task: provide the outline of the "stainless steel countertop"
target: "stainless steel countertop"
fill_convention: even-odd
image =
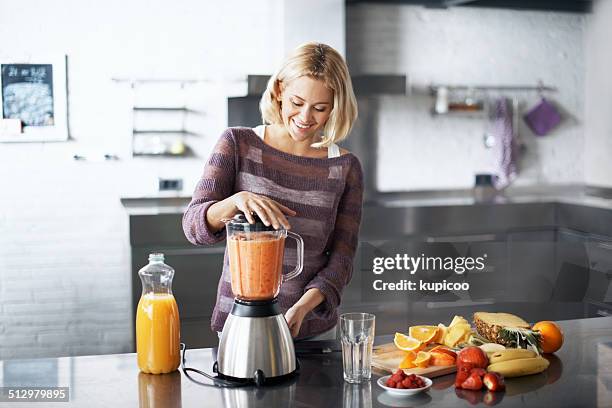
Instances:
[[[391,397],[375,384],[380,374],[374,374],[371,382],[355,386],[343,382],[341,354],[336,352],[323,355],[301,356],[301,374],[292,381],[271,387],[257,389],[253,387],[236,389],[222,389],[197,385],[178,372],[165,375],[148,375],[139,373],[135,354],[127,354],[0,361],[3,386],[70,386],[70,404],[46,404],[54,406],[86,407],[145,406],[176,407],[207,406],[235,408],[248,407],[388,407],[409,407],[425,405],[429,407],[467,407],[482,403],[484,392],[455,392],[453,374],[434,379],[433,387],[427,392],[411,398],[399,399]],[[550,357],[551,365],[547,371],[540,374],[506,380],[507,391],[493,395],[499,407],[608,407],[612,406],[612,317],[572,320],[559,322],[565,332],[565,343],[560,351]],[[187,355],[187,365],[210,371],[215,357],[215,348],[190,350]],[[376,337],[379,344],[391,341],[391,336]],[[378,319],[393,319],[379,314]],[[42,403],[31,406],[47,406]],[[398,330],[405,326],[397,324]]]
[[[612,199],[606,189],[596,189],[574,184],[568,185],[552,185],[517,187],[512,187],[500,193],[490,201],[478,201],[471,190],[419,191],[412,192],[380,193],[374,198],[370,198],[364,203],[365,207],[405,208],[410,207],[440,207],[449,206],[500,205],[534,203],[559,203],[581,205],[604,209],[612,209]],[[188,194],[179,194],[175,196],[137,197],[124,197],[120,199],[129,215],[141,215],[174,214],[183,213],[191,198]]]

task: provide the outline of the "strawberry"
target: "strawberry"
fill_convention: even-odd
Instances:
[[[493,391],[501,391],[505,389],[505,384],[504,377],[496,372],[489,372],[484,376],[483,381],[488,390]]]
[[[480,376],[476,373],[472,374],[470,374],[470,376],[461,384],[461,388],[471,390],[478,390],[482,389],[483,383],[483,382]]]
[[[485,369],[481,368],[473,368],[470,372],[470,374],[477,373],[481,378],[484,377],[487,373],[487,371]]]
[[[455,382],[455,388],[461,388],[461,384],[470,376],[471,371],[473,367],[471,364],[461,363],[463,364],[458,364],[457,368],[457,372]]]
[[[393,381],[398,382],[402,381],[405,377],[406,376],[404,372],[401,370],[399,370],[394,373],[393,373],[391,377],[390,377]]]

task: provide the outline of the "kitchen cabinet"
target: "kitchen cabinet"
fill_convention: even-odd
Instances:
[[[466,281],[470,284],[469,295],[472,300],[478,302],[485,301],[492,302],[497,299],[500,301],[508,300],[508,293],[505,289],[511,277],[508,273],[508,261],[509,257],[508,250],[506,243],[508,238],[506,232],[496,232],[498,233],[483,234],[472,236],[466,256],[477,258],[480,257],[484,258],[485,267],[482,271],[474,270],[466,273]]]
[[[365,204],[359,241],[352,279],[344,290],[340,311],[370,311],[376,313],[386,307],[394,307],[405,312],[406,323],[443,321],[449,313],[470,315],[473,311],[488,307],[505,308],[529,319],[545,311],[553,319],[588,317],[612,314],[612,290],[610,283],[612,272],[612,210],[608,208],[558,202],[554,200],[523,200],[502,204],[409,204],[388,206]],[[147,263],[148,253],[157,251],[165,253],[167,261],[176,271],[174,290],[181,311],[183,338],[192,348],[217,345],[216,335],[209,327],[219,276],[222,270],[224,243],[209,247],[196,247],[185,239],[181,226],[182,212],[189,199],[179,202],[172,201],[171,209],[161,207],[158,202],[149,210],[142,206],[130,213],[130,239],[132,254],[133,309],[135,310],[142,288],[136,272]],[[484,270],[449,276],[455,281],[471,283],[468,291],[447,292],[434,295],[398,291],[369,297],[372,279],[372,253],[378,249],[381,255],[388,256],[398,253],[419,256],[421,249],[433,245],[439,256],[487,256]],[[386,282],[401,279],[401,274],[385,275]]]
[[[598,316],[612,316],[612,238],[594,234],[588,234],[587,238],[586,249],[589,265],[589,281],[585,296],[585,301],[588,305],[590,314]]]
[[[551,227],[535,228],[511,229],[508,232],[508,265],[505,289],[509,301],[542,303],[550,300],[554,290],[557,277],[555,266],[555,250],[556,228]]]
[[[216,298],[218,281],[223,267],[225,246],[223,242],[213,246],[200,247],[192,245],[184,236],[181,225],[182,214],[160,214],[156,215],[131,215],[130,220],[130,234],[132,265],[132,308],[134,320],[136,308],[141,295],[141,284],[138,274],[139,269],[147,264],[148,254],[159,251],[165,255],[165,263],[176,269],[173,281],[173,292],[178,304],[181,321],[181,340],[191,347],[212,347],[218,343],[217,334],[210,329],[210,321]]]
[[[383,3],[393,4],[420,5],[430,8],[446,8],[458,6],[496,8],[508,9],[529,10],[555,11],[585,13],[592,11],[592,0],[379,0],[375,1],[371,0],[346,0],[346,4],[370,3],[374,2],[378,4]]]
[[[558,274],[552,300],[558,302],[582,302],[585,308],[584,313],[587,317],[612,315],[612,238],[599,235],[566,228],[559,228],[557,236],[555,263],[555,269]]]
[[[586,248],[588,255],[590,269],[598,271],[607,274],[612,274],[612,237],[607,237],[595,234],[589,234],[586,236],[587,242]]]
[[[217,285],[223,262],[224,246],[209,248],[172,248],[156,247],[134,248],[131,255],[136,259],[147,259],[149,253],[160,252],[165,255],[165,263],[175,268],[175,275],[173,281],[173,291],[179,305],[181,317],[194,318],[210,316],[215,303]],[[138,296],[140,292],[138,285],[134,285]],[[136,273],[139,265],[134,265]]]
[[[589,269],[588,256],[585,244],[587,240],[587,234],[580,231],[564,228],[559,228],[557,234],[555,260],[555,270],[557,275],[552,296],[552,300],[558,302],[582,302],[585,296],[589,280]]]

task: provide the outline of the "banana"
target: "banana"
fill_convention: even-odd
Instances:
[[[518,359],[532,358],[538,356],[534,351],[525,349],[506,349],[495,352],[489,356],[489,360],[490,364]]]
[[[492,371],[501,374],[505,377],[516,377],[540,373],[548,368],[549,364],[548,360],[540,356],[536,357],[516,359],[499,362],[491,364],[487,367],[487,371]]]

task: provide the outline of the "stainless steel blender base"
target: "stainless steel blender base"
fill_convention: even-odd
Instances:
[[[288,327],[283,314],[261,317],[251,317],[237,316],[230,313],[226,321],[221,337],[218,352],[217,370],[220,375],[241,379],[252,379],[259,384],[262,373],[264,378],[270,378],[284,376],[293,373],[297,368],[294,344]]]

